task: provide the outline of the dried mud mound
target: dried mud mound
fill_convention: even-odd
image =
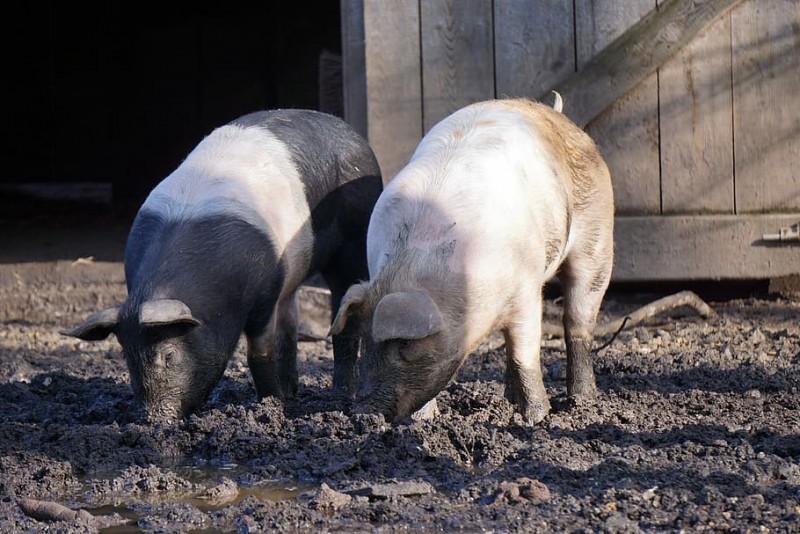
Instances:
[[[146,425],[127,384],[127,372],[115,340],[91,344],[58,336],[58,329],[81,319],[96,306],[120,300],[124,294],[117,268],[64,265],[41,273],[4,265],[0,280],[0,414],[0,531],[43,530],[91,533],[99,525],[80,521],[41,522],[25,514],[17,504],[22,497],[51,501],[125,521],[116,531],[183,532],[194,529],[254,531],[385,530],[610,531],[751,530],[796,531],[800,522],[800,304],[783,301],[743,300],[714,305],[720,317],[708,322],[677,314],[623,334],[594,361],[601,393],[592,405],[572,406],[564,399],[564,352],[545,348],[546,383],[555,409],[542,425],[527,428],[502,396],[504,357],[495,338],[473,354],[455,382],[437,398],[441,412],[435,421],[393,426],[376,416],[352,415],[329,392],[332,361],[328,342],[301,343],[301,388],[296,403],[256,400],[240,350],[206,406],[180,424]],[[610,297],[605,311],[615,316],[636,305]]]

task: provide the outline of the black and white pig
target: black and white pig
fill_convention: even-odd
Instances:
[[[525,100],[500,100],[473,104],[450,115],[434,126],[417,147],[409,163],[388,183],[372,214],[367,240],[370,281],[349,288],[331,328],[333,333],[344,332],[356,323],[363,334],[364,353],[358,365],[360,380],[356,409],[381,412],[392,418],[408,416],[419,409],[449,383],[467,356],[489,332],[500,328],[506,338],[506,394],[531,423],[544,419],[550,406],[543,382],[540,353],[543,284],[558,272],[564,293],[568,395],[588,398],[596,392],[590,352],[596,317],[611,274],[613,251],[613,197],[609,170],[591,139],[557,110]]]
[[[349,285],[368,277],[365,240],[369,217],[382,188],[379,166],[367,142],[342,120],[319,112],[300,110],[279,110],[251,113],[213,131],[192,151],[181,165],[151,192],[135,218],[125,249],[125,269],[128,297],[121,306],[100,311],[66,334],[86,340],[101,340],[113,332],[121,343],[134,390],[151,418],[179,418],[201,405],[222,375],[243,331],[248,339],[248,363],[259,396],[292,397],[298,384],[296,365],[297,312],[295,298],[298,287],[310,274],[320,272],[331,289],[334,314]],[[334,339],[334,387],[346,393],[354,384],[358,342],[352,330],[338,332]]]

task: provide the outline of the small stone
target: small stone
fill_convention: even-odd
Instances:
[[[309,507],[319,510],[336,510],[348,504],[353,500],[352,496],[335,490],[326,484],[323,483],[317,493],[309,502]]]
[[[751,343],[755,345],[763,343],[766,341],[766,337],[760,329],[761,328],[756,328],[750,336],[748,340]]]
[[[496,500],[502,500],[510,502],[520,502],[520,490],[519,485],[514,482],[506,481],[500,484],[499,491]]]
[[[757,399],[761,398],[761,392],[757,389],[751,389],[746,392],[746,396],[749,398],[753,399]]]
[[[407,481],[405,482],[398,482],[382,484],[374,484],[347,492],[353,496],[366,496],[372,499],[386,499],[399,496],[418,496],[433,493],[433,488],[428,482],[417,482]]]
[[[616,512],[608,517],[605,522],[605,528],[607,532],[618,533],[641,532],[637,524],[629,519],[629,518],[620,512]]]
[[[522,478],[517,480],[520,485],[520,495],[532,502],[537,503],[545,502],[550,500],[551,494],[548,487],[543,483],[534,479]]]
[[[523,477],[513,481],[505,481],[501,483],[497,492],[494,497],[494,503],[531,503],[538,504],[550,500],[551,496],[549,489],[546,485],[538,480]]]
[[[646,490],[642,493],[642,497],[645,501],[649,501],[653,499],[656,495],[657,486],[655,486],[651,488],[647,490]]]
[[[239,494],[239,489],[236,482],[226,477],[225,476],[218,485],[209,488],[197,496],[197,498],[206,501],[209,505],[216,506],[221,506],[235,500]]]
[[[636,337],[642,342],[646,343],[652,340],[652,335],[648,329],[642,327],[636,328]]]
[[[672,337],[670,333],[664,330],[657,330],[658,335],[664,345],[668,345],[671,341]]]

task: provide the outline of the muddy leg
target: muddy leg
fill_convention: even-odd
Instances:
[[[593,332],[602,300],[609,282],[611,270],[610,257],[606,260],[583,256],[569,258],[562,272],[561,279],[565,298],[564,319],[563,319],[567,352],[567,394],[576,401],[592,399],[597,394],[592,362]]]
[[[536,291],[531,297],[525,300],[526,309],[519,313],[512,324],[503,331],[506,343],[507,363],[505,376],[506,384],[505,394],[508,399],[516,404],[519,411],[529,423],[535,424],[543,420],[550,410],[550,405],[544,385],[540,359],[542,298],[540,291]]]
[[[275,315],[263,334],[248,339],[248,363],[259,398],[273,396],[284,399],[293,398],[296,394],[298,386],[298,376],[296,363],[297,355],[297,308],[294,294],[277,305]]]
[[[333,336],[334,367],[333,378],[333,385],[335,393],[351,398],[355,393],[357,385],[357,364],[360,342],[360,338],[357,326],[354,321],[349,321],[341,333]],[[325,273],[325,278],[331,290],[331,302],[332,316],[336,316],[342,299],[350,285],[356,281],[341,277],[334,273]]]

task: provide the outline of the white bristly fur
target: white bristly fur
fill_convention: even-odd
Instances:
[[[368,231],[368,257],[370,276],[373,280],[386,263],[392,261],[396,232],[412,214],[421,210],[427,214],[411,234],[408,247],[430,250],[455,239],[454,252],[447,260],[449,272],[466,275],[467,302],[476,304],[477,308],[466,313],[466,347],[474,346],[505,315],[504,309],[518,292],[518,284],[526,280],[535,286],[553,275],[560,261],[555,261],[545,270],[542,248],[546,238],[545,229],[566,237],[567,207],[563,181],[554,173],[545,144],[537,138],[523,115],[513,109],[496,105],[476,104],[460,110],[436,125],[418,146],[407,166],[389,183],[374,209]]]
[[[233,216],[247,221],[267,234],[275,247],[279,258],[286,260],[289,272],[304,273],[307,269],[302,265],[310,260],[298,251],[308,248],[302,244],[311,240],[310,215],[301,178],[286,146],[265,128],[227,125],[215,130],[199,143],[176,170],[155,187],[144,203],[142,211],[152,212],[169,221],[185,221],[217,215]]]

